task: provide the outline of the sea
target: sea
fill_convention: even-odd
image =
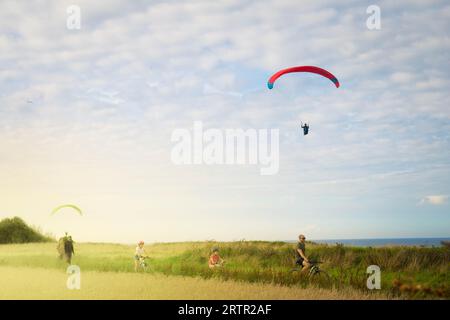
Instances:
[[[333,244],[339,243],[348,246],[370,247],[391,246],[409,246],[432,247],[438,247],[442,246],[442,241],[450,242],[450,237],[446,237],[442,238],[385,238],[363,239],[331,239],[317,240],[311,239],[310,241],[318,243]]]

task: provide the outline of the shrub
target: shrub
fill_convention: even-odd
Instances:
[[[26,224],[23,220],[18,217],[12,218],[7,218],[0,221],[0,244],[22,243],[41,242],[48,242],[53,241],[49,236],[45,236],[38,231],[31,227]]]

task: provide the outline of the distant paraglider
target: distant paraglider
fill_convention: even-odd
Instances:
[[[289,73],[302,72],[315,73],[327,78],[333,82],[338,89],[340,85],[340,84],[337,78],[332,74],[326,70],[318,67],[312,66],[296,66],[298,67],[293,67],[281,70],[272,75],[268,81],[268,85],[267,83],[269,89],[273,89],[274,84],[277,79],[282,76]]]
[[[66,232],[64,237],[60,238],[58,241],[57,249],[59,256],[59,258],[65,260],[70,266],[72,259],[73,254],[74,256],[74,242],[71,236]],[[75,212],[81,216],[84,214],[79,207],[75,205],[71,204],[64,204],[57,207],[52,210],[51,215],[52,216],[59,213],[65,209],[69,209],[70,212]]]
[[[66,204],[59,206],[52,210],[51,215],[53,215],[59,212],[63,209],[65,208],[69,208],[75,210],[79,215],[83,215],[83,214],[80,208],[72,204]]]
[[[281,70],[272,75],[269,79],[267,85],[269,89],[273,89],[275,81],[282,76],[289,73],[305,72],[310,73],[314,73],[322,76],[332,81],[337,88],[339,88],[340,84],[337,78],[331,73],[324,69],[318,67],[312,66],[296,66],[298,67],[293,67]],[[303,130],[304,135],[307,135],[309,132],[309,125],[306,123],[300,125]]]

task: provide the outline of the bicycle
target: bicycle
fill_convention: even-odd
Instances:
[[[147,263],[145,260],[150,257],[146,256],[140,256],[139,259],[139,265],[141,269],[145,272],[147,271],[148,264]]]
[[[315,284],[330,285],[331,283],[331,278],[329,274],[324,270],[320,268],[319,264],[324,263],[320,261],[309,261],[310,266],[309,269],[307,276],[310,282],[317,283]],[[291,270],[291,272],[295,272],[304,270],[302,265]]]

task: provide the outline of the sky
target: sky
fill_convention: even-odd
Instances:
[[[20,216],[27,222],[57,236],[69,231],[77,241],[113,242],[211,240],[295,240],[300,232],[310,239],[430,237],[450,237],[450,60],[450,4],[446,1],[316,1],[270,0],[165,1],[1,0],[0,5],[0,218]],[[172,133],[179,128],[192,130],[195,121],[201,121],[205,128],[279,129],[279,173],[263,176],[256,165],[176,165],[171,161]],[[273,90],[266,89],[267,79],[277,70],[296,65],[316,65],[331,71],[342,84],[337,90],[329,80],[308,74],[287,75],[277,81]],[[380,29],[367,28],[367,8],[374,3],[380,8]],[[69,5],[80,7],[80,29],[67,28]],[[81,217],[68,210],[51,217],[52,208],[65,203],[77,204],[85,214]],[[299,129],[300,120],[310,123],[310,134],[303,136]]]

